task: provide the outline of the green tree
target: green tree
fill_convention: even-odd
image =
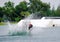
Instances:
[[[18,5],[15,7],[15,11],[16,11],[17,16],[19,16],[20,18],[24,18],[23,14],[25,14],[26,11],[28,11],[27,2],[25,1],[20,2]],[[22,13],[24,13],[22,14]]]
[[[24,2],[20,2],[15,8],[16,8],[16,11],[18,14],[22,11],[27,11],[27,2],[26,1],[22,1]]]
[[[60,16],[60,6],[58,6],[57,10],[54,12],[56,13],[55,16]]]
[[[50,5],[46,3],[41,2],[43,1],[37,0],[30,0],[30,7],[29,8],[30,12],[35,13],[36,12],[43,11],[46,12],[49,8],[50,10]]]
[[[51,16],[55,16],[55,8],[53,7],[51,11]]]
[[[4,3],[5,7],[14,7],[14,3],[10,1]]]
[[[0,16],[2,19],[3,14],[2,7],[0,7]]]
[[[7,2],[5,2],[4,6],[5,4],[4,8],[4,12],[6,16],[7,16],[9,20],[14,20],[13,16],[14,14],[14,3],[9,1]]]
[[[19,14],[22,14],[20,15],[24,17],[21,18],[24,18],[30,15],[31,14],[27,11],[23,11]]]

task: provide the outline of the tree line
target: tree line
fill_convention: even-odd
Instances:
[[[39,12],[43,15],[41,16],[60,16],[60,6],[58,6],[56,10],[55,10],[54,6],[51,10],[50,8],[50,4],[44,3],[40,0],[29,0],[30,2],[29,3],[25,1],[20,2],[18,5],[14,6],[14,3],[10,1],[6,2],[5,2],[3,7],[0,7],[0,22],[5,20],[14,21],[18,21],[28,16],[33,13]]]

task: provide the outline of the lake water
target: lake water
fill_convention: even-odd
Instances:
[[[8,26],[6,25],[2,25],[4,26],[0,26],[0,42],[60,42],[60,27],[54,27],[46,28],[42,28],[41,33],[40,31],[35,33],[38,33],[36,34],[26,35],[22,35],[12,36],[8,36]]]

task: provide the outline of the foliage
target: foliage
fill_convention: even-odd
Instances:
[[[55,12],[55,16],[60,16],[60,6],[58,6],[57,10]]]
[[[0,18],[0,23],[2,19],[3,18]]]
[[[47,11],[50,7],[50,5],[46,3],[41,2],[43,1],[37,0],[30,0],[30,8],[29,6],[30,11],[34,13],[40,11]]]
[[[18,17],[14,19],[16,20],[15,21],[17,22],[22,19]]]
[[[14,3],[9,1],[4,4],[6,8],[7,7],[14,7]]]
[[[21,14],[21,16],[26,17],[30,15],[30,13],[26,11],[27,12],[23,11],[19,14]]]
[[[10,1],[6,2],[5,3],[3,7],[0,7],[0,22],[5,20],[14,21],[18,21],[28,16],[33,13],[38,13],[36,12],[42,13],[39,15],[44,16],[60,16],[60,6],[57,6],[59,7],[55,10],[54,6],[51,11],[50,6],[50,4],[44,3],[40,0],[29,0],[30,2],[29,3],[25,1],[20,2],[19,4],[14,7],[14,3]]]

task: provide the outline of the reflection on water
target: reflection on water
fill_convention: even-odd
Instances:
[[[23,35],[11,36],[7,36],[8,30],[8,26],[6,25],[2,26],[0,26],[0,42],[60,42],[60,27],[55,27],[51,28],[53,27],[47,28],[42,28],[42,33],[41,31],[37,32],[36,33],[38,34],[27,35]],[[36,28],[36,30],[37,30],[37,29]],[[33,31],[32,30],[32,32],[33,32]]]
[[[0,35],[6,35],[8,31],[8,26],[6,25],[2,25],[4,26],[0,26]]]

